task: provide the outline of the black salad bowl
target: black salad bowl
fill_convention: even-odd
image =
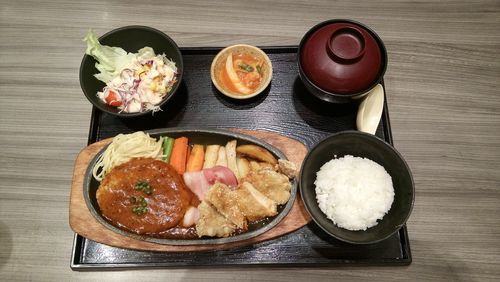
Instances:
[[[135,52],[144,47],[150,47],[154,49],[155,54],[165,54],[167,58],[175,62],[178,70],[177,80],[171,89],[158,105],[160,107],[170,100],[177,90],[181,82],[183,74],[183,59],[179,48],[172,38],[157,29],[145,26],[126,26],[110,31],[99,38],[99,42],[103,45],[114,47],[119,47],[128,52]],[[79,75],[81,88],[87,98],[94,106],[103,111],[110,114],[121,117],[134,117],[149,114],[151,114],[151,110],[134,113],[129,113],[121,112],[115,107],[110,106],[101,101],[97,96],[97,92],[103,90],[106,84],[95,78],[93,75],[99,72],[95,67],[96,61],[92,56],[85,54],[81,62]]]

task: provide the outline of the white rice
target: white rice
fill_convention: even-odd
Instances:
[[[390,210],[394,197],[394,190],[391,177],[383,167],[375,162],[366,158],[354,157],[349,154],[344,157],[333,159],[323,165],[317,173],[317,178],[315,182],[316,197],[321,211],[338,226],[350,230],[365,230],[376,225],[378,220],[382,219],[385,214]]]

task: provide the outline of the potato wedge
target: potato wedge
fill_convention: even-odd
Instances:
[[[226,150],[224,146],[220,146],[219,148],[217,162],[216,160],[216,165],[224,166],[227,167],[227,163]]]
[[[240,154],[245,155],[251,158],[272,164],[273,165],[277,164],[278,162],[277,160],[269,151],[262,147],[255,145],[241,145],[236,148],[236,152]]]
[[[238,170],[236,159],[236,148],[237,142],[236,140],[232,140],[228,142],[227,143],[225,147],[226,151],[227,165],[229,169],[233,172],[237,179],[240,179],[240,176]]]
[[[203,166],[203,169],[210,168],[211,168],[216,165],[217,160],[220,146],[218,145],[208,145],[206,148],[205,154],[205,158]]]
[[[248,160],[248,159],[240,157],[237,157],[236,159],[239,173],[241,178],[245,177],[250,171],[251,170],[249,161]]]

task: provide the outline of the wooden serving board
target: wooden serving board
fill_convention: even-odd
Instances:
[[[90,145],[82,150],[76,158],[70,197],[69,219],[70,225],[73,231],[91,240],[114,247],[150,251],[161,251],[180,252],[197,251],[220,250],[227,249],[249,245],[279,237],[294,231],[307,224],[311,219],[304,207],[298,191],[297,192],[294,204],[288,214],[280,223],[270,230],[258,236],[245,240],[223,244],[185,245],[168,245],[149,242],[139,240],[116,233],[99,223],[91,214],[85,202],[83,194],[83,183],[86,170],[89,164],[95,156],[103,147],[111,142],[113,138],[109,138]],[[232,129],[234,131],[252,136],[261,139],[282,151],[290,161],[295,162],[299,168],[307,152],[307,148],[301,143],[293,139],[274,133],[266,131],[258,131],[239,129]]]

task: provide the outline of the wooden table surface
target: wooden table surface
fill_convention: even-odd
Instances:
[[[80,280],[148,280],[187,281],[193,280],[242,281],[348,280],[359,281],[414,280],[479,281],[500,279],[500,56],[500,4],[499,0],[439,1],[273,1],[179,1],[173,4],[162,1],[19,1],[2,1],[0,12],[0,272],[1,280],[37,280],[57,281]],[[414,263],[407,267],[253,268],[236,267],[224,268],[146,270],[74,273],[69,267],[73,235],[68,223],[69,190],[75,156],[86,145],[91,109],[79,86],[78,69],[85,47],[82,39],[90,27],[100,34],[121,26],[139,24],[157,28],[168,34],[182,47],[219,46],[242,43],[264,46],[277,45],[296,45],[307,30],[318,22],[335,18],[346,18],[361,21],[375,30],[385,42],[388,51],[389,63],[385,79],[395,145],[412,167],[416,188],[416,202],[408,227]]]

